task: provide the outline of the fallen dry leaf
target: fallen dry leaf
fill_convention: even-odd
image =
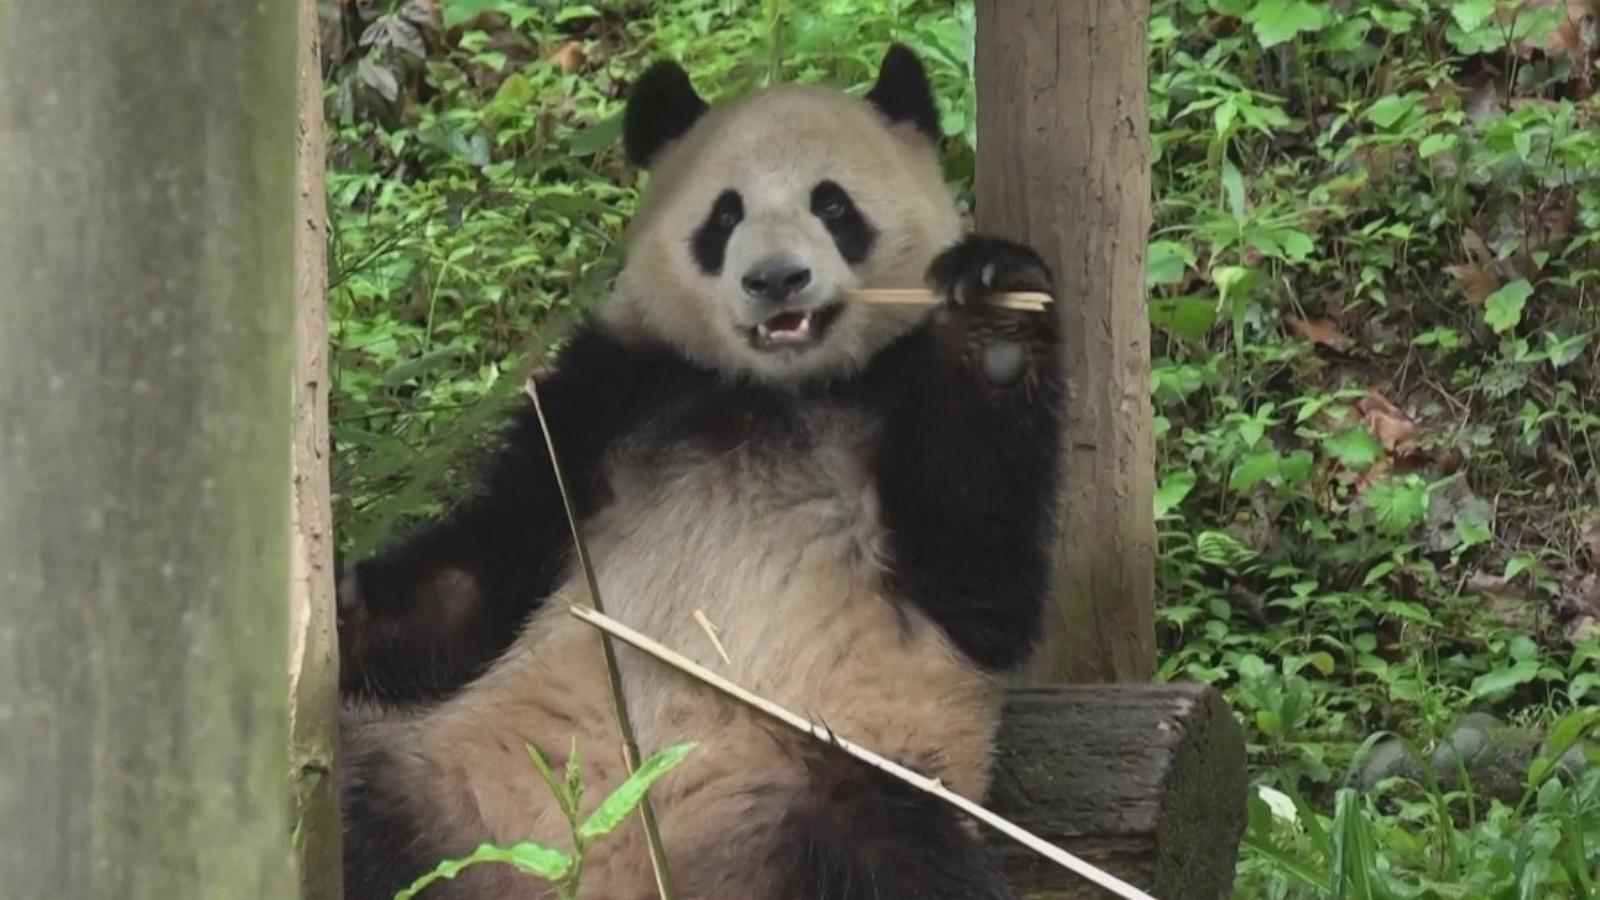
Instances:
[[[1445,271],[1455,279],[1460,286],[1463,294],[1471,304],[1480,305],[1499,288],[1499,279],[1492,273],[1474,262],[1444,267]]]
[[[1462,240],[1463,246],[1479,266],[1485,268],[1492,268],[1494,257],[1487,244],[1478,232],[1472,228],[1463,229]]]
[[[1596,572],[1600,572],[1600,514],[1589,519],[1580,526],[1579,537],[1583,550],[1587,553],[1589,567]]]
[[[1388,452],[1405,454],[1414,450],[1416,441],[1422,430],[1412,418],[1381,394],[1369,391],[1368,395],[1355,404],[1363,417],[1363,423]]]
[[[1331,320],[1324,318],[1307,321],[1291,315],[1285,315],[1284,321],[1289,330],[1301,339],[1311,343],[1326,346],[1342,352],[1349,349],[1353,342],[1349,337],[1343,334]]]
[[[588,61],[581,41],[568,41],[556,49],[550,56],[551,61],[566,74],[574,74],[581,71]]]

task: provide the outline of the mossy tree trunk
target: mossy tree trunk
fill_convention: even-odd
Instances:
[[[1154,674],[1154,454],[1149,382],[1149,329],[1144,276],[1144,253],[1150,219],[1147,99],[1147,0],[977,0],[978,161],[977,216],[979,227],[1031,243],[1055,265],[1067,339],[1069,399],[1057,613],[1036,674],[1045,681],[1143,680]]]
[[[292,342],[295,19],[293,4],[167,0],[161,3],[0,0],[0,366],[0,872],[12,893],[51,898],[186,898],[271,900],[295,896],[285,797],[286,678]]]

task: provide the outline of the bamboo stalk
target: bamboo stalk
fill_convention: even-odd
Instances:
[[[573,616],[657,659],[809,735],[837,747],[856,759],[956,807],[1048,859],[1126,900],[1156,900],[1151,895],[1051,844],[1019,826],[943,786],[941,781],[921,775],[843,737],[701,666],[684,656],[598,611],[573,605],[568,608]]]
[[[938,295],[928,289],[851,289],[840,294],[844,301],[874,304],[932,306],[942,302]],[[991,296],[986,302],[1006,309],[1033,312],[1046,312],[1052,300],[1050,295],[1040,292],[1003,292]]]
[[[603,605],[596,576],[559,461],[557,451],[539,398],[536,379],[530,374],[525,391],[531,399],[550,457],[553,471],[571,532],[579,563],[584,573],[594,612],[603,615]],[[625,764],[630,775],[637,771],[641,763],[641,757],[628,709],[614,646],[609,635],[602,633],[602,646],[608,680],[619,728]],[[675,900],[675,892],[659,829],[647,794],[640,798],[639,809],[660,900]]]

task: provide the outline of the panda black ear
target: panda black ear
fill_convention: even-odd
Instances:
[[[666,61],[654,64],[641,75],[631,90],[624,115],[624,149],[630,161],[642,168],[647,168],[667,144],[684,135],[710,106],[698,95],[686,71],[675,62]]]
[[[890,46],[882,62],[876,83],[864,97],[892,122],[909,122],[936,143],[941,137],[939,116],[925,68],[915,54],[905,46],[897,43]]]

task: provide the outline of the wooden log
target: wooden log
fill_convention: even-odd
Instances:
[[[1058,607],[1036,665],[1038,683],[1147,680],[1155,672],[1154,571],[1156,540],[1153,512],[1155,467],[1144,252],[1150,217],[1146,84],[1148,0],[978,0],[976,74],[978,95],[977,224],[980,229],[1033,244],[1055,268],[1065,347],[1069,404],[1057,591]]]
[[[1198,685],[1107,685],[1016,689],[1009,696],[1000,738],[1000,757],[986,806],[1045,839],[1164,900],[1220,900],[1229,896],[1239,843],[1245,824],[1246,767],[1243,733],[1219,693]],[[999,835],[988,836],[1011,883],[1029,900],[1086,900],[1109,895]]]

